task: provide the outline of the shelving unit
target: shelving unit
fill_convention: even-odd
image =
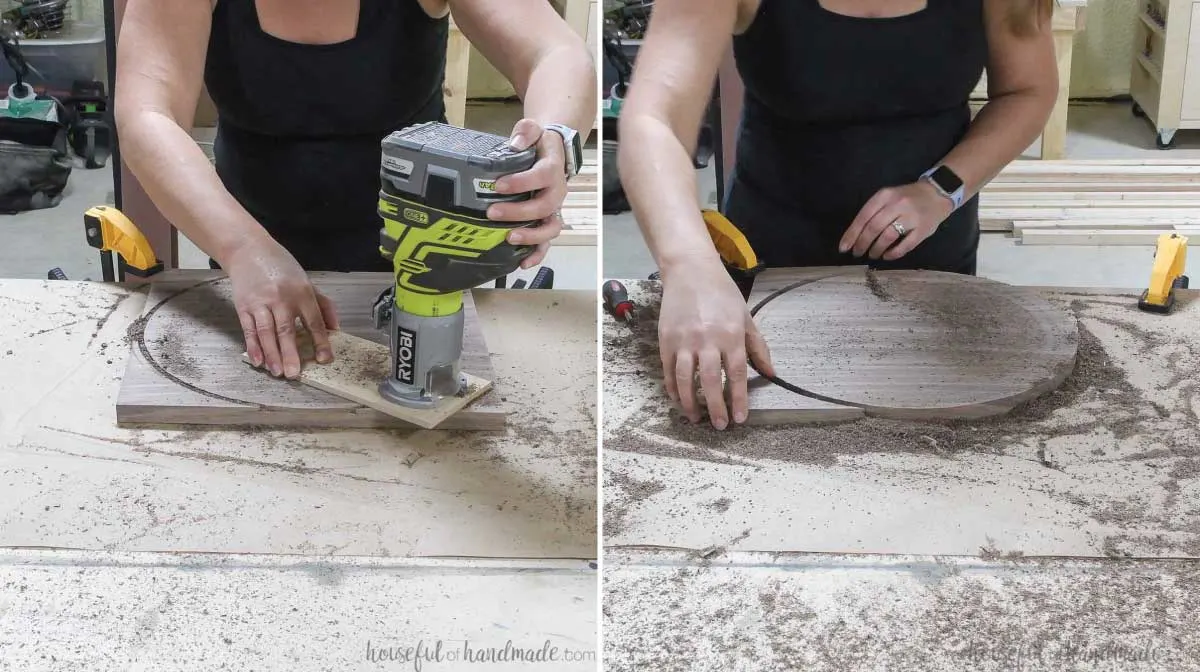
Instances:
[[[1053,160],[1065,158],[1068,112],[1074,40],[1076,33],[1084,29],[1087,4],[1087,0],[1057,0],[1052,19],[1052,31],[1055,48],[1059,87],[1056,103],[1041,136],[1040,158]],[[978,111],[988,98],[986,71],[971,95],[974,110]]]
[[[1148,118],[1157,133],[1156,144],[1161,150],[1173,147],[1176,131],[1184,129],[1200,129],[1200,49],[1190,50],[1192,34],[1200,38],[1200,3],[1189,0],[1140,0],[1135,27],[1135,51],[1131,72],[1131,88],[1134,115]]]

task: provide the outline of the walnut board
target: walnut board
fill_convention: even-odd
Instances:
[[[275,379],[242,363],[244,344],[239,323],[232,306],[230,282],[218,272],[199,271],[174,273],[171,278],[153,282],[141,321],[140,337],[135,337],[116,406],[118,425],[191,425],[365,428],[414,428],[414,424],[298,382]],[[313,284],[335,303],[342,331],[384,345],[387,335],[374,328],[370,313],[376,297],[394,281],[389,273],[312,273]],[[502,430],[507,416],[500,406],[499,390],[494,386],[468,407],[439,425],[439,429]],[[469,292],[464,301],[465,318],[462,371],[484,380],[495,380],[487,347]]]
[[[316,363],[310,336],[304,332],[299,338],[299,351],[303,362],[299,381],[304,384],[426,429],[434,429],[491,389],[492,382],[464,372],[466,393],[441,400],[437,405],[429,408],[413,408],[393,403],[383,398],[378,390],[380,381],[387,377],[391,366],[391,353],[388,346],[341,331],[334,331],[329,334],[331,346],[339,356],[327,366]],[[243,352],[243,362],[250,364],[249,356]],[[265,370],[260,369],[260,375],[269,375]]]
[[[925,271],[880,271],[870,283],[865,267],[832,269],[784,269],[768,271],[757,277],[750,299],[751,306],[796,283],[807,283],[786,291],[764,305],[754,318],[769,346],[778,378],[872,416],[917,420],[967,419],[1000,415],[1059,386],[1073,369],[1079,339],[1075,318],[1030,291],[977,277]],[[824,404],[756,377],[751,379],[751,418],[755,425],[800,422],[848,412],[835,404]]]

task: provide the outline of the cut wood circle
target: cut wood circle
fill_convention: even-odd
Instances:
[[[1056,388],[1072,371],[1079,341],[1075,318],[1030,291],[977,277],[926,271],[864,272],[842,272],[818,279],[804,273],[792,277],[787,271],[765,273],[756,283],[751,303],[763,302],[755,318],[770,347],[777,378],[819,395],[863,408],[871,416],[925,420],[975,418],[1005,414],[1018,405]]]

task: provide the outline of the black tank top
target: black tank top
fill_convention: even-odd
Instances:
[[[382,225],[377,213],[381,140],[386,134],[415,122],[445,120],[443,95],[448,19],[430,19],[416,0],[361,0],[357,36],[333,45],[305,45],[279,39],[262,30],[254,0],[218,0],[214,10],[204,80],[218,111],[218,133],[215,148],[217,173],[228,190],[308,270],[390,270],[378,252],[378,233]]]
[[[914,182],[961,141],[970,123],[968,100],[986,65],[987,47],[981,0],[927,0],[926,8],[910,15],[883,19],[850,17],[827,10],[816,0],[763,0],[748,32],[734,38],[735,60],[746,90],[733,179],[726,208],[731,220],[748,234],[757,253],[771,266],[862,264],[864,260],[837,253],[837,243],[864,204],[881,188]],[[928,268],[973,273],[978,237],[977,201],[972,199],[943,223],[936,234],[896,263],[878,262],[877,267]]]

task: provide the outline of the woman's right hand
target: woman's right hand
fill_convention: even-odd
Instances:
[[[274,240],[267,238],[242,246],[220,265],[228,272],[233,285],[234,302],[242,328],[248,357],[256,368],[265,366],[272,375],[295,379],[300,375],[301,363],[296,337],[296,318],[300,319],[312,338],[316,360],[324,365],[334,360],[327,330],[338,330],[338,319],[332,302],[313,287],[305,271],[289,252]]]
[[[663,296],[659,321],[660,352],[668,396],[682,407],[683,412],[692,423],[700,422],[700,405],[697,400],[695,380],[697,372],[711,422],[717,430],[728,427],[731,409],[734,423],[743,424],[748,416],[748,356],[763,373],[774,375],[767,345],[757,328],[739,289],[720,263],[706,262],[700,266],[693,265],[682,274],[663,272]],[[722,370],[728,381],[730,407],[726,408]]]

